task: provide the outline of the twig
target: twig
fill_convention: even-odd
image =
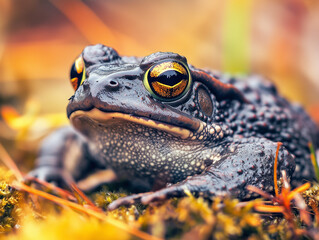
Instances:
[[[13,173],[17,180],[22,181],[23,179],[23,174],[22,174],[13,160],[5,149],[1,143],[0,144],[0,159],[2,159],[2,161]]]

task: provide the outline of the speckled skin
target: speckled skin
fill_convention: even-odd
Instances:
[[[122,205],[128,205],[138,201],[144,204],[161,199],[184,196],[186,188],[197,196],[210,197],[216,195],[230,194],[242,199],[252,197],[246,189],[246,185],[254,185],[266,191],[273,191],[273,164],[278,140],[283,143],[279,155],[278,169],[286,171],[296,184],[303,179],[312,179],[314,175],[309,156],[308,142],[312,142],[317,147],[316,138],[317,128],[302,108],[291,104],[279,95],[272,84],[259,76],[234,77],[216,72],[204,71],[188,65],[193,79],[193,83],[188,93],[180,99],[173,102],[162,102],[153,98],[143,85],[144,72],[153,64],[164,59],[176,59],[187,64],[186,59],[178,54],[170,53],[156,53],[142,59],[133,57],[121,57],[111,48],[101,45],[86,47],[82,54],[87,71],[86,79],[70,99],[67,112],[73,126],[61,129],[46,139],[40,152],[36,168],[31,174],[47,181],[65,182],[72,178],[77,181],[97,170],[110,168],[116,173],[118,178],[144,182],[150,189],[157,191],[132,195],[115,201],[110,206],[110,210]],[[101,116],[96,118],[96,114],[109,113],[111,117],[105,121]],[[111,114],[116,113],[123,113],[120,118]],[[129,116],[134,116],[134,122],[125,118]],[[148,120],[152,120],[154,124],[150,126]],[[180,127],[171,132],[173,126]]]

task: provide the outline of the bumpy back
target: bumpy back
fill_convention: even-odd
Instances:
[[[264,137],[275,142],[282,142],[289,152],[295,156],[296,168],[293,176],[294,184],[304,179],[310,180],[314,178],[314,172],[310,157],[309,143],[312,143],[315,149],[318,149],[319,138],[318,129],[316,125],[300,105],[290,103],[277,92],[276,88],[270,81],[258,76],[240,77],[241,79],[235,78],[225,75],[216,74],[222,82],[233,84],[239,89],[253,106],[245,105],[235,121],[238,121],[244,136],[246,137],[253,136]]]

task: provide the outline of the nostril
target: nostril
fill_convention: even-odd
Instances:
[[[106,83],[106,87],[111,90],[117,90],[119,86],[119,83],[115,80],[110,80]]]
[[[110,83],[110,85],[115,86],[119,85],[117,84],[119,83],[113,80],[112,79],[109,83]]]

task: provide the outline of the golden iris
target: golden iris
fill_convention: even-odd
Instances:
[[[70,81],[75,91],[81,84],[82,84],[85,78],[85,68],[83,59],[81,56],[76,59],[71,68],[70,75]]]
[[[147,90],[156,98],[166,101],[170,101],[175,100],[181,97],[189,90],[191,83],[191,76],[189,70],[185,64],[181,62],[174,60],[165,60],[167,61],[160,62],[154,65],[145,73],[144,80],[144,84]]]

